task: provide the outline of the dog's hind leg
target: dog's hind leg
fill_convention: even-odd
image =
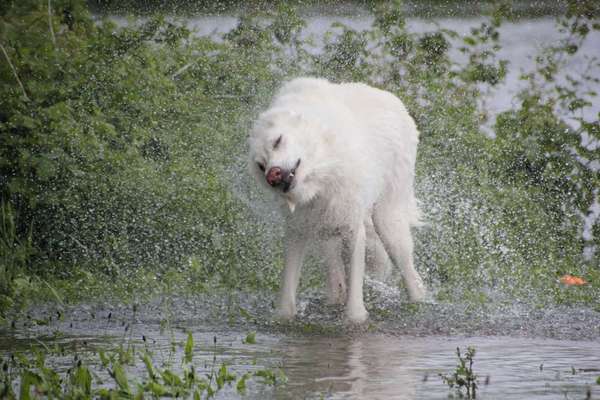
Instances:
[[[401,270],[411,301],[423,301],[426,295],[426,291],[421,277],[414,267],[413,260],[413,242],[410,230],[411,212],[414,212],[408,207],[402,207],[402,202],[392,193],[388,193],[377,204],[374,211],[373,218],[375,228],[394,264]]]
[[[366,239],[367,243],[366,252],[366,265],[368,276],[380,282],[385,282],[389,276],[391,271],[391,261],[387,253],[379,236],[375,230],[371,214],[369,217],[365,219]]]

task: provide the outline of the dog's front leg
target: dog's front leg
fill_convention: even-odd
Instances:
[[[345,304],[347,290],[346,289],[345,266],[343,258],[342,239],[336,236],[323,241],[322,246],[327,266],[327,304]]]
[[[362,220],[358,220],[349,233],[348,238],[348,242],[350,254],[350,262],[349,266],[350,270],[348,274],[348,288],[346,306],[346,316],[349,322],[358,323],[362,323],[367,319],[368,315],[363,302],[363,287],[365,264],[365,255],[366,237],[365,228]]]
[[[306,235],[293,230],[286,232],[285,240],[286,244],[285,265],[284,269],[282,273],[280,296],[276,312],[277,316],[283,319],[292,319],[296,314],[296,293],[308,239]]]

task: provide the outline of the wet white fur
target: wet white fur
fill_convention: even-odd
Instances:
[[[375,238],[375,249],[384,247],[394,264],[401,269],[411,300],[422,300],[426,294],[421,278],[413,265],[413,244],[410,227],[419,223],[419,211],[413,190],[414,170],[418,140],[417,127],[400,100],[391,93],[358,83],[334,84],[322,79],[299,78],[286,83],[277,94],[268,110],[260,115],[249,137],[250,169],[258,181],[280,197],[286,219],[286,255],[277,314],[283,318],[293,318],[296,313],[296,292],[306,247],[313,240],[323,245],[324,258],[328,266],[328,300],[333,303],[345,303],[346,317],[350,322],[363,322],[368,315],[363,302],[363,283],[365,267],[365,252],[367,235]],[[257,163],[263,163],[267,172],[273,165],[291,170],[299,158],[302,162],[296,173],[294,187],[286,194],[269,186]],[[281,134],[282,140],[275,150],[273,145]]]

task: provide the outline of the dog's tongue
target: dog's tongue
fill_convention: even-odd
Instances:
[[[295,211],[295,207],[296,207],[295,203],[288,199],[286,200],[291,213],[293,213]]]

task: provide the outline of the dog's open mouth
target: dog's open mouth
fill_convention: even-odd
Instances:
[[[289,173],[283,180],[283,184],[282,189],[284,193],[286,193],[290,191],[295,185],[296,180],[295,179],[296,174],[297,170],[300,165],[301,161],[300,157],[297,161],[295,166],[291,169]]]

